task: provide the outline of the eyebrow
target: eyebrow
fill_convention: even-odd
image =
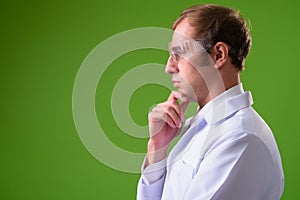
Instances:
[[[177,46],[172,46],[170,49],[171,51],[176,52],[183,52],[184,50],[182,46],[180,45],[175,45]]]

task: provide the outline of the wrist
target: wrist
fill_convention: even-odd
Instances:
[[[168,153],[169,144],[167,145],[165,145],[153,142],[154,141],[149,140],[148,144],[146,166],[148,166],[152,164],[156,163],[166,158]]]
[[[147,150],[148,154],[150,152],[165,151],[168,151],[169,145],[171,144],[167,144],[155,141],[150,138],[148,142]]]

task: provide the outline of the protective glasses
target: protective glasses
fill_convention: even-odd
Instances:
[[[174,61],[178,62],[181,58],[187,59],[196,54],[201,53],[207,52],[208,49],[205,49],[203,46],[203,41],[201,40],[195,40],[188,39],[178,42],[173,42],[169,43],[169,49],[170,55]]]

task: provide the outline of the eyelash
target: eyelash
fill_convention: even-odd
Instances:
[[[181,53],[174,52],[170,52],[170,56],[177,62],[179,61],[183,54],[184,53],[179,54]]]

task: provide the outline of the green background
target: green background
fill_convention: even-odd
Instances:
[[[204,1],[194,1],[155,0],[149,1],[130,0],[122,1],[2,1],[0,9],[1,29],[1,72],[0,87],[1,91],[0,146],[0,199],[31,199],[79,199],[135,199],[137,182],[140,174],[133,174],[116,171],[102,164],[91,155],[82,144],[75,128],[72,115],[72,90],[76,74],[82,62],[91,50],[102,41],[115,34],[133,28],[151,26],[168,28],[184,8],[201,3],[215,3],[238,8],[244,16],[250,19],[252,26],[253,46],[246,64],[247,69],[243,72],[242,79],[246,89],[251,89],[255,102],[254,106],[272,128],[281,152],[286,181],[283,199],[297,199],[299,178],[298,167],[298,150],[299,136],[296,128],[299,117],[298,96],[298,85],[296,81],[299,76],[298,62],[299,44],[297,35],[300,35],[299,10],[296,1],[289,0],[283,1],[240,1],[236,0]],[[111,92],[116,82],[121,75],[136,65],[151,62],[166,63],[168,53],[156,50],[141,50],[122,56],[111,65],[101,79],[97,91],[96,98],[97,116],[106,116],[101,123],[107,131],[107,136],[121,148],[135,152],[144,152],[146,140],[132,138],[126,135],[116,126],[109,109]],[[145,85],[137,90],[132,97],[129,106],[133,119],[139,124],[145,124],[149,106],[165,99],[168,94],[167,90],[157,85]]]

